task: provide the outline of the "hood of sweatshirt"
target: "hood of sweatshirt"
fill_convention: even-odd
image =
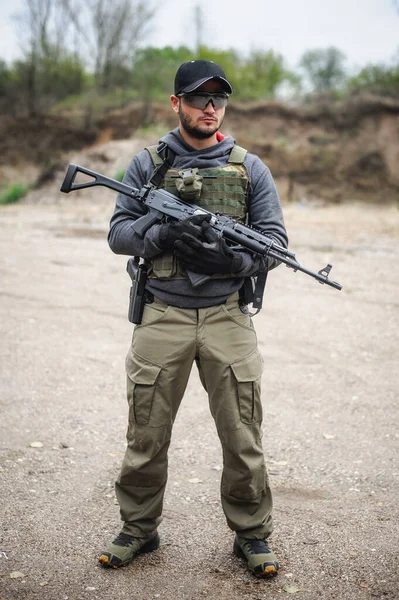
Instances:
[[[176,128],[161,138],[160,143],[164,143],[177,155],[173,164],[173,168],[183,169],[188,168],[207,168],[221,166],[226,164],[226,160],[235,144],[235,140],[230,136],[226,136],[223,140],[212,146],[199,150],[188,144],[182,137],[178,128]]]

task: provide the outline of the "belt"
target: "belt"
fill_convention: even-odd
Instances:
[[[146,304],[151,304],[153,303],[163,307],[171,306],[155,296],[150,292],[146,291],[146,298],[145,300]],[[210,308],[213,306],[223,305],[228,305],[237,304],[239,300],[239,292],[237,291],[231,295],[223,302],[222,302],[217,305],[213,305],[206,307],[201,308]],[[197,308],[186,308],[183,310],[197,310]],[[181,307],[175,307],[178,308],[183,308]]]

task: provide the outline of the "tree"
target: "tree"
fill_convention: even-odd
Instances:
[[[66,42],[69,38],[71,24],[67,17],[64,6],[61,0],[26,0],[22,12],[15,18],[19,26],[19,36],[23,59],[15,64],[14,91],[19,90],[27,105],[28,113],[32,116],[47,109],[54,100],[66,94],[68,89],[75,85],[75,93],[81,89],[84,78],[83,66],[77,54],[72,52],[71,48],[67,46]]]
[[[10,71],[6,63],[3,59],[0,59],[0,97],[5,96],[6,94],[10,79]]]
[[[197,52],[195,58],[213,61],[221,66],[225,73],[227,78],[231,83],[235,93],[237,85],[237,70],[239,66],[240,60],[239,56],[235,50],[221,50],[213,49],[207,46],[201,46]]]
[[[361,90],[385,96],[391,96],[399,98],[399,52],[398,59],[392,66],[380,64],[370,64],[363,67],[357,75],[348,80],[348,90]]]
[[[304,53],[300,61],[299,66],[303,69],[310,84],[314,91],[318,92],[331,91],[342,85],[346,78],[346,73],[343,65],[346,59],[345,55],[339,50],[333,47],[325,49],[317,49],[308,51]]]
[[[275,98],[278,88],[285,82],[294,83],[295,76],[285,68],[283,57],[272,50],[264,51],[253,51],[240,67],[239,74],[240,79],[237,87],[238,95],[243,98],[255,100],[269,98]]]
[[[4,60],[0,59],[0,113],[5,113],[6,111],[7,104],[9,104],[11,88],[11,72]]]
[[[222,66],[227,78],[232,85],[234,92],[234,98],[238,100],[258,100],[268,98],[274,98],[280,86],[284,83],[295,84],[297,80],[294,74],[285,68],[283,57],[272,50],[265,51],[254,51],[246,58],[242,57],[234,50],[215,50],[202,45],[197,56],[203,59],[212,60]]]
[[[145,0],[115,0],[111,3],[105,0],[87,0],[83,3],[79,0],[59,0],[64,7],[73,26],[80,43],[81,50],[89,66],[94,72],[97,85],[103,88],[115,86],[115,74],[119,73],[121,67],[130,68],[139,44],[144,38],[148,26],[153,16],[154,12]]]
[[[24,73],[22,95],[27,105],[28,112],[31,116],[48,109],[51,104],[68,93],[79,93],[87,81],[87,76],[84,70],[84,65],[94,73],[97,87],[107,88],[128,80],[126,70],[131,68],[134,53],[153,14],[146,0],[116,0],[112,3],[100,0],[25,0],[23,10],[17,18],[23,58],[17,69],[17,87],[21,85],[19,74]]]
[[[200,5],[198,3],[195,7],[195,25],[196,43],[195,50],[197,54],[203,44],[204,22],[204,18],[203,11]]]
[[[26,34],[21,37],[21,47],[25,58],[26,70],[26,96],[28,103],[28,109],[30,116],[34,116],[37,111],[37,77],[38,67],[40,60],[43,55],[49,55],[50,49],[49,23],[55,0],[26,0],[26,4],[22,13],[16,17]]]
[[[173,93],[173,82],[175,74],[178,68],[183,62],[187,62],[195,58],[193,52],[185,46],[174,48],[167,46],[162,48],[147,47],[137,51],[131,76],[131,84],[133,88],[139,92],[140,96],[145,97],[151,100],[160,99]]]

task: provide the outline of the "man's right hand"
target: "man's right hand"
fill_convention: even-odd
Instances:
[[[175,241],[179,240],[184,233],[190,234],[197,238],[202,237],[202,233],[201,224],[205,221],[209,221],[212,215],[204,213],[192,216],[182,220],[161,224],[159,232],[159,247],[164,250],[173,249]]]

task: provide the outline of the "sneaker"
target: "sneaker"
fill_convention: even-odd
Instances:
[[[277,575],[279,568],[279,564],[275,555],[269,546],[267,540],[249,539],[241,537],[236,535],[233,550],[235,555],[246,560],[249,569],[258,577],[271,577]]]
[[[157,532],[149,538],[138,538],[121,532],[118,536],[112,543],[108,545],[106,551],[99,556],[99,561],[102,566],[108,568],[118,568],[128,565],[138,554],[151,552],[155,550],[159,547],[159,536]]]

